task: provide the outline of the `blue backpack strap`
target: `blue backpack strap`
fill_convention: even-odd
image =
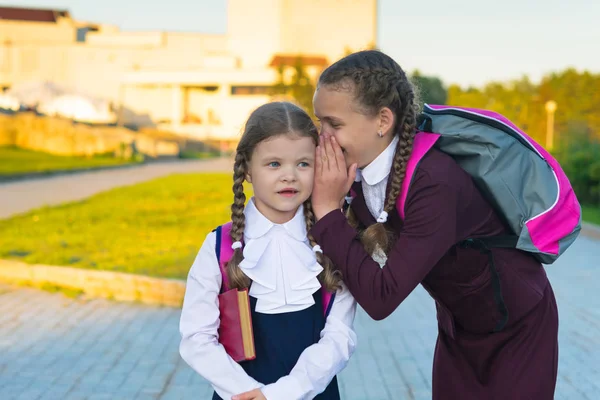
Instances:
[[[220,264],[221,253],[220,255],[221,244],[222,226],[219,226],[212,231],[215,232],[216,237],[215,252],[217,259],[217,260]]]
[[[508,310],[504,301],[499,274],[496,267],[494,256],[491,250],[493,248],[516,248],[517,236],[496,236],[498,237],[476,238],[469,238],[459,242],[458,246],[463,248],[479,250],[483,254],[487,254],[490,272],[494,298],[501,319],[497,322],[493,332],[500,332],[508,322],[509,314]]]
[[[335,292],[331,293],[323,286],[322,288],[323,308],[325,318],[327,318],[330,312],[335,299],[336,294]]]

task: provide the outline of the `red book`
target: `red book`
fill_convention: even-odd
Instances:
[[[244,290],[231,289],[219,295],[220,325],[218,329],[219,341],[223,346],[230,357],[237,362],[255,359],[256,357],[248,293],[248,289]]]

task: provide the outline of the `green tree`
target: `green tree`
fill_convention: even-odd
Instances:
[[[424,103],[435,104],[446,104],[448,95],[443,83],[439,78],[435,77],[424,76],[416,69],[412,74],[411,79],[413,83],[417,88],[420,94],[420,99],[421,107]]]
[[[285,97],[292,99],[313,117],[312,99],[316,87],[315,84],[307,72],[302,57],[297,57],[293,65],[280,65],[278,68],[278,80],[273,87],[273,95]],[[291,75],[288,79],[286,75],[290,68],[292,68]]]
[[[587,72],[578,72],[573,69],[568,69],[562,72],[550,74],[544,77],[539,84],[532,83],[527,77],[508,83],[492,82],[481,88],[474,88],[462,89],[454,84],[448,88],[448,103],[453,105],[489,109],[503,114],[540,143],[544,144],[547,132],[547,116],[545,108],[545,103],[551,100],[556,102],[558,106],[554,120],[554,130],[557,143],[560,143],[560,137],[567,134],[574,121],[590,130],[592,136],[600,139],[600,90],[600,74],[594,74]]]
[[[591,131],[585,129],[585,123],[570,123],[568,131],[555,155],[567,175],[580,202],[591,205],[600,206],[600,141],[591,135]]]
[[[560,163],[568,177],[580,201],[585,204],[600,206],[600,111],[600,74],[593,74],[587,71],[579,72],[571,68],[561,72],[553,73],[543,77],[539,84],[532,83],[527,77],[509,83],[492,82],[481,88],[462,89],[455,85],[448,87],[448,102],[453,105],[487,109],[501,113],[526,132],[540,144],[545,145],[548,131],[548,117],[545,106],[548,101],[556,102],[557,108],[554,114],[554,146],[553,153]]]

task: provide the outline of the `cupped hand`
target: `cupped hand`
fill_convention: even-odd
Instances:
[[[319,141],[316,152],[315,175],[312,197],[312,206],[316,219],[318,220],[333,210],[339,209],[353,182],[356,176],[357,164],[353,164],[348,168],[341,148],[333,136],[321,135]]]

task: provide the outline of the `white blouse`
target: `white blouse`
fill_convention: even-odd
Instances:
[[[399,140],[398,136],[395,136],[391,143],[387,146],[385,150],[374,159],[371,163],[361,170],[357,172],[356,181],[361,181],[361,184],[366,204],[370,212],[375,219],[378,219],[384,208],[387,184],[392,166],[396,147]]]
[[[295,215],[291,220],[283,224],[274,224],[260,213],[251,198],[244,210],[246,221],[244,232],[245,245],[243,249],[244,258],[240,265],[241,270],[253,281],[248,294],[257,299],[256,312],[272,314],[304,310],[314,304],[313,294],[322,287],[317,277],[323,269],[318,262],[307,238],[306,226],[302,206],[300,206]]]
[[[356,309],[356,302],[344,285],[337,293],[318,342],[305,349],[291,372],[274,383],[265,385],[248,376],[241,366],[228,356],[218,341],[219,316],[218,301],[222,278],[215,251],[216,235],[211,231],[204,242],[189,272],[180,322],[180,355],[196,372],[209,381],[221,398],[228,399],[237,394],[259,388],[268,400],[287,399],[311,399],[324,391],[331,381],[346,365],[356,346],[357,340],[353,325]],[[248,260],[240,266],[251,277],[257,279],[250,287],[250,295],[257,298],[257,312],[260,305],[262,313],[278,313],[299,311],[315,303],[311,295],[321,286],[315,278],[321,270],[307,241],[301,208],[292,220],[285,224],[273,224],[261,215],[250,200],[245,210],[246,220],[244,258]]]
[[[396,147],[399,140],[398,136],[395,136],[391,143],[387,146],[385,150],[380,154],[368,165],[357,173],[355,181],[361,182],[365,202],[372,216],[377,220],[383,216],[386,194],[387,185],[393,162]],[[387,261],[387,256],[381,248],[377,247],[371,256],[373,260],[377,262],[382,269]]]

